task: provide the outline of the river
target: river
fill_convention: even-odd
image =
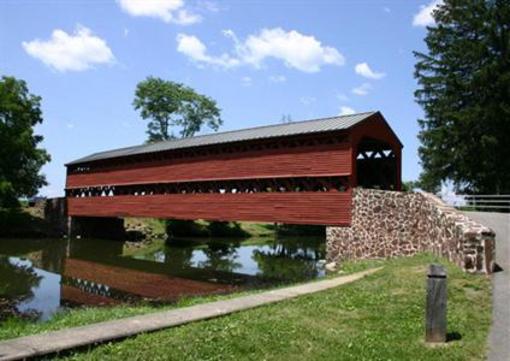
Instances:
[[[325,242],[323,238],[305,237],[296,238],[273,237],[260,239],[252,238],[242,240],[222,239],[186,239],[176,240],[151,250],[143,249],[127,252],[127,245],[122,242],[90,239],[40,239],[36,240],[18,239],[0,239],[0,308],[11,307],[16,313],[28,315],[36,320],[47,320],[60,310],[71,307],[92,306],[106,306],[127,303],[172,303],[183,297],[228,293],[248,289],[268,287],[314,279],[324,276]]]

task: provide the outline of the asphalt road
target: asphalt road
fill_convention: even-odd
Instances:
[[[464,212],[468,217],[480,223],[493,229],[496,234],[496,263],[503,270],[493,274],[493,322],[489,337],[489,350],[488,361],[510,361],[510,214],[487,212]]]

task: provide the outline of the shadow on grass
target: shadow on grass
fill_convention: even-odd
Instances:
[[[460,333],[456,332],[448,332],[446,336],[446,341],[447,343],[455,341],[458,341],[462,339],[462,335]]]

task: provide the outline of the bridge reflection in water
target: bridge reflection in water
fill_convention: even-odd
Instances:
[[[206,242],[188,240],[182,245],[166,246],[149,254],[136,257],[123,256],[123,242],[86,239],[66,240],[3,240],[0,244],[0,278],[16,278],[18,286],[0,297],[13,300],[19,312],[34,311],[43,319],[47,319],[61,307],[86,305],[97,306],[139,302],[163,303],[174,302],[183,297],[228,293],[237,290],[300,281],[322,276],[324,272],[321,261],[324,257],[324,240],[309,238],[303,239],[228,241],[218,240]]]

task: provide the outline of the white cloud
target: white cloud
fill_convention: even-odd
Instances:
[[[198,2],[198,7],[207,11],[215,13],[220,11],[220,7],[216,2],[207,0],[203,0]]]
[[[316,98],[314,97],[308,96],[304,96],[299,99],[302,104],[306,106],[308,106],[316,102]]]
[[[117,0],[118,3],[123,11],[133,16],[144,16],[158,18],[168,23],[173,23],[181,25],[189,25],[200,22],[202,19],[200,15],[191,12],[185,8],[184,0]]]
[[[355,95],[363,96],[367,95],[372,88],[371,84],[367,83],[364,83],[359,86],[352,89],[352,93],[357,94]]]
[[[339,99],[341,101],[348,101],[349,99],[350,98],[346,95],[342,93],[338,93],[336,96],[338,100]]]
[[[297,69],[306,72],[315,72],[319,71],[322,65],[343,65],[345,61],[344,57],[333,47],[324,46],[314,36],[305,35],[293,30],[287,32],[280,28],[264,29],[257,35],[251,35],[246,39],[241,52],[245,62],[252,64],[258,68],[266,58],[275,58],[283,61],[289,67]]]
[[[239,65],[239,60],[234,58],[227,54],[223,54],[220,56],[211,56],[207,54],[207,49],[205,45],[196,37],[191,35],[182,34],[178,34],[177,39],[178,46],[177,47],[177,51],[183,53],[194,61],[200,63],[218,66],[225,68],[233,67]]]
[[[89,69],[98,64],[103,64],[112,63],[115,59],[111,50],[105,40],[93,34],[91,30],[78,24],[73,34],[69,34],[62,30],[58,29],[53,31],[50,39],[46,41],[37,39],[27,42],[22,42],[23,49],[31,56],[42,61],[45,64],[61,72],[70,71],[81,71]]]
[[[421,5],[418,13],[414,15],[413,20],[413,26],[420,26],[422,27],[434,25],[435,21],[432,15],[433,11],[440,5],[443,3],[443,0],[433,0],[427,5]]]
[[[248,76],[245,76],[241,78],[241,82],[243,86],[248,87],[252,85],[252,78]]]
[[[356,113],[354,112],[356,111],[352,108],[347,106],[341,106],[339,115],[348,115]]]
[[[387,13],[391,13],[391,9],[388,7],[383,7],[383,11]]]
[[[360,63],[355,66],[355,71],[357,74],[370,79],[379,79],[383,78],[386,74],[381,72],[376,72],[372,70],[366,62],[362,63]]]
[[[286,78],[284,75],[273,75],[269,77],[269,80],[274,83],[282,83],[286,82],[287,79]]]
[[[261,68],[265,60],[271,58],[283,61],[286,66],[305,72],[317,72],[325,65],[343,65],[346,61],[336,48],[322,45],[314,36],[305,35],[293,30],[288,32],[280,28],[263,29],[257,34],[248,36],[242,43],[232,30],[226,30],[222,33],[234,42],[234,48],[231,55],[225,53],[219,56],[207,55],[206,47],[196,36],[181,34],[177,37],[178,45],[178,50],[191,57],[193,61],[216,65],[220,65],[226,68],[241,65],[250,65],[256,68]],[[200,57],[194,56],[182,50],[182,41],[192,39],[197,45],[199,42],[201,48]]]

